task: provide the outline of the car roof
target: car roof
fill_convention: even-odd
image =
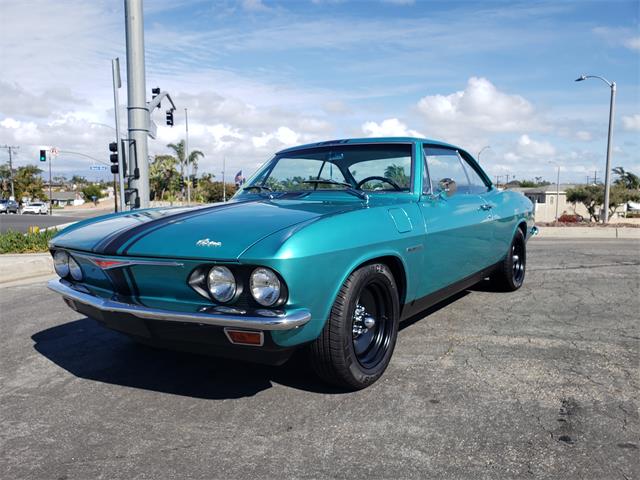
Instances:
[[[443,142],[426,138],[412,137],[369,137],[365,138],[338,139],[326,141],[307,144],[288,148],[278,151],[277,154],[318,147],[338,145],[363,144],[380,143],[422,143],[439,146],[457,148],[456,146]]]

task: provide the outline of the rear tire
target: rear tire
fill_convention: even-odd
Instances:
[[[331,310],[330,315],[320,335],[310,346],[311,364],[318,375],[326,382],[351,390],[359,390],[372,384],[380,378],[389,364],[397,340],[400,307],[398,290],[393,275],[385,264],[376,263],[363,266],[351,274],[342,286]]]
[[[524,281],[526,270],[526,242],[522,230],[518,228],[511,243],[507,254],[494,274],[490,277],[491,281],[499,290],[508,292],[517,290],[521,287]]]

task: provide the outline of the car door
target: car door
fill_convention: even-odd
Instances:
[[[468,194],[479,196],[482,202],[481,208],[486,211],[486,217],[482,223],[478,225],[477,234],[480,242],[478,246],[481,256],[480,263],[483,268],[489,267],[502,259],[508,247],[499,239],[506,236],[504,232],[510,231],[506,235],[510,238],[512,225],[500,217],[500,204],[503,200],[498,190],[492,187],[489,179],[476,162],[466,152],[458,151],[459,156],[465,170],[469,183]]]
[[[488,265],[485,255],[492,236],[487,207],[480,195],[474,193],[460,156],[455,149],[440,147],[425,146],[423,150],[425,166],[423,180],[423,190],[420,203],[420,208],[425,222],[426,236],[423,268],[419,296],[427,295],[463,279],[481,270]]]

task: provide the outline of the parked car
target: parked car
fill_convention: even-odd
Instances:
[[[41,202],[36,202],[23,206],[21,214],[43,214],[43,215],[48,213],[48,204]]]
[[[19,209],[19,207],[18,203],[13,200],[0,199],[0,213],[8,214],[11,213],[17,214]]]
[[[256,172],[229,202],[194,208],[166,208],[132,211],[79,222],[59,233],[49,244],[59,278],[48,284],[71,308],[144,343],[274,364],[284,363],[297,348],[306,347],[312,365],[321,378],[348,389],[359,389],[374,383],[388,366],[397,339],[399,322],[488,277],[499,288],[507,292],[520,288],[525,277],[527,241],[537,230],[533,223],[532,203],[520,193],[499,190],[468,152],[449,144],[414,138],[343,139],[282,150]]]

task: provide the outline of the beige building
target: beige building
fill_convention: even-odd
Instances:
[[[511,188],[511,190],[518,191],[522,193],[530,199],[534,204],[535,221],[540,222],[553,222],[556,218],[556,211],[559,218],[563,213],[580,215],[589,221],[589,214],[585,206],[581,203],[574,204],[566,201],[566,190],[570,188],[575,188],[577,184],[560,184],[558,189],[555,184],[546,186],[527,188]]]

